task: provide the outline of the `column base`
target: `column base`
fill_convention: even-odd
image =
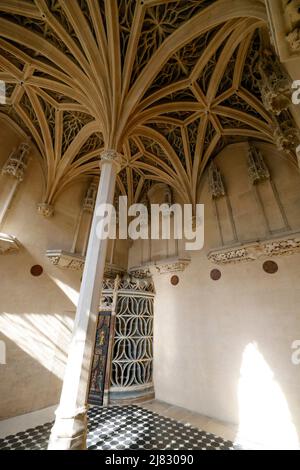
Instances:
[[[54,425],[52,429],[48,446],[48,450],[86,450],[87,426],[87,408],[78,409],[73,413],[69,414],[58,408],[56,412],[56,417]]]

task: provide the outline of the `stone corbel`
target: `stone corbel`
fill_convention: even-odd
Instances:
[[[274,140],[278,150],[286,152],[295,152],[298,147],[300,143],[300,132],[295,123],[289,112],[283,111],[279,118],[274,119]]]
[[[54,213],[54,206],[46,203],[41,203],[37,205],[37,210],[39,214],[46,218],[48,218],[52,217]]]
[[[283,67],[275,53],[269,49],[264,49],[257,63],[257,71],[261,77],[258,81],[258,85],[262,96],[263,103],[268,111],[275,115],[279,115],[284,110],[288,109],[291,103],[292,88],[291,79]]]

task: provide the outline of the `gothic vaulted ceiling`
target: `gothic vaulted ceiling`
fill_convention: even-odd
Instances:
[[[117,178],[120,193],[127,193],[131,202],[138,200],[152,181],[162,181],[169,185],[187,202],[196,203],[199,181],[208,162],[223,146],[232,141],[252,138],[267,141],[273,141],[272,122],[262,103],[253,72],[253,64],[260,47],[260,33],[267,21],[264,3],[257,0],[0,0],[0,79],[6,83],[7,102],[0,107],[0,111],[8,115],[30,135],[40,152],[45,180],[44,203],[54,204],[57,197],[69,185],[80,179],[99,174],[99,155],[102,148],[115,149],[123,154],[123,169]]]

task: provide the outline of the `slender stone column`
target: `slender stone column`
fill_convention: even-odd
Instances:
[[[28,161],[28,157],[30,150],[30,144],[29,138],[27,141],[22,143],[17,149],[13,150],[3,168],[1,172],[2,175],[11,177],[13,181],[9,189],[7,194],[3,205],[0,209],[0,226],[2,225],[3,221],[15,195],[18,185],[23,181],[25,172],[27,168]]]
[[[59,407],[56,412],[56,419],[51,434],[48,449],[53,450],[78,450],[86,448],[87,419],[87,404],[90,370],[94,345],[105,264],[108,240],[104,240],[96,230],[99,218],[94,211],[83,276],[73,332],[65,374]],[[120,158],[117,152],[110,150],[105,150],[101,156],[101,174],[95,208],[102,204],[113,204],[116,176],[120,168]]]

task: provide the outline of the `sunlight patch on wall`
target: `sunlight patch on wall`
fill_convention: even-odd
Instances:
[[[76,308],[77,307],[79,296],[79,292],[67,284],[56,278],[52,276],[49,276],[51,279],[61,290],[68,298],[73,304]]]
[[[60,379],[63,379],[67,357],[66,352],[70,343],[71,333],[69,322],[59,315],[33,314],[27,313],[20,315],[8,313],[4,313],[0,315],[0,329],[2,334],[16,344],[17,347],[21,349],[41,365]],[[8,348],[7,357],[7,365],[4,367],[14,367],[13,363],[11,364],[9,358],[10,356]]]
[[[249,343],[245,349],[243,355],[238,391],[238,395],[240,414],[240,425],[236,443],[244,446],[248,442],[251,447],[256,446],[260,448],[275,450],[286,449],[299,449],[299,443],[298,435],[284,394],[279,385],[274,378],[274,374],[260,352],[256,343]]]

